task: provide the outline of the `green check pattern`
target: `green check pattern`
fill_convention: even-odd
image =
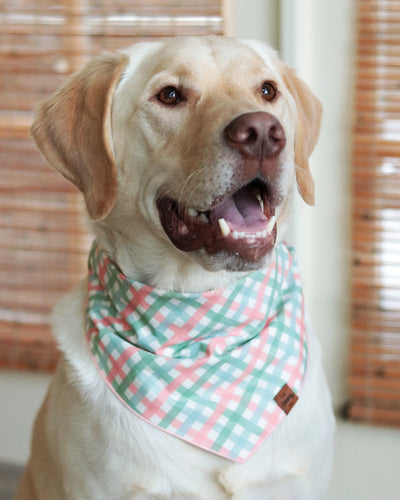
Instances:
[[[95,241],[89,255],[87,326],[88,345],[98,370],[114,394],[136,415],[163,430],[201,448],[238,462],[244,462],[286,415],[273,399],[286,384],[299,396],[307,363],[307,349],[301,284],[293,249],[281,244],[275,248],[273,262],[268,269],[250,273],[226,288],[200,293],[180,293],[153,288],[124,276]]]

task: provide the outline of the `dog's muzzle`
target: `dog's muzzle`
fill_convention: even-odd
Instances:
[[[212,204],[209,210],[200,210],[180,204],[171,198],[163,196],[156,201],[162,226],[172,242],[178,249],[188,252],[204,249],[210,255],[222,252],[238,256],[245,261],[255,263],[261,260],[275,245],[277,233],[275,210],[280,201],[276,188],[281,170],[280,155],[286,144],[285,132],[277,118],[267,112],[255,112],[240,115],[227,124],[223,131],[225,144],[233,154],[237,156],[237,168],[235,173],[236,187]]]

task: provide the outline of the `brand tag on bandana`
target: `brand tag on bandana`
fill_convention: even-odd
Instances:
[[[250,273],[226,288],[202,293],[180,293],[155,289],[124,276],[95,242],[89,257],[87,328],[88,345],[98,370],[115,395],[136,415],[165,431],[194,445],[240,463],[244,462],[282,420],[297,401],[307,365],[307,353],[302,290],[293,250],[280,243],[274,251],[274,261],[267,270]]]

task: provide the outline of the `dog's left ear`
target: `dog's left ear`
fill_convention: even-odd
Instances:
[[[295,152],[296,174],[298,189],[304,201],[310,205],[314,205],[314,183],[309,166],[308,161],[318,139],[322,114],[322,107],[320,102],[312,93],[308,87],[301,79],[297,77],[294,70],[284,66],[283,76],[287,87],[295,101],[297,109],[297,121],[295,135]]]
[[[54,94],[41,103],[37,111],[36,118],[31,128],[31,133],[38,147],[50,165],[61,173],[78,187],[84,195],[88,212],[92,219],[98,220],[106,216],[114,204],[117,192],[117,172],[112,149],[111,126],[111,112],[113,96],[128,58],[121,54],[108,54],[92,60],[80,71],[71,76],[64,86]]]

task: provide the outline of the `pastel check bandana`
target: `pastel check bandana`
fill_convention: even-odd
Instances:
[[[135,414],[150,423],[192,444],[237,462],[243,463],[287,414],[274,399],[283,388],[292,394],[296,401],[306,369],[307,353],[302,291],[293,249],[281,244],[274,250],[274,261],[267,270],[250,273],[226,288],[200,293],[180,293],[156,289],[125,277],[95,241],[89,257],[87,328],[88,345],[98,370],[115,395]]]

